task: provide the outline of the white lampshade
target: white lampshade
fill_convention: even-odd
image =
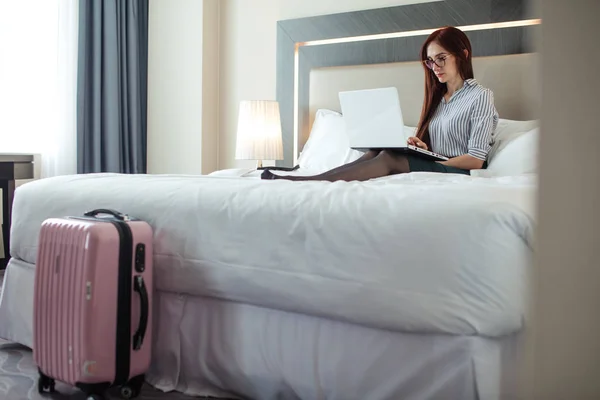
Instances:
[[[243,160],[283,160],[283,153],[282,134],[279,103],[275,101],[269,101],[255,100],[253,101],[242,101],[240,104],[237,133],[236,152],[236,159]]]

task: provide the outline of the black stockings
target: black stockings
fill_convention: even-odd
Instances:
[[[262,179],[283,179],[297,181],[319,180],[332,182],[341,180],[344,181],[364,181],[394,174],[410,172],[409,164],[407,158],[402,154],[395,153],[392,151],[383,150],[385,151],[370,151],[366,153],[356,161],[349,163],[315,176],[280,176],[273,174],[270,170],[265,170],[261,176]]]

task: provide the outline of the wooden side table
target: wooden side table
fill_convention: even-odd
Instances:
[[[2,193],[2,232],[4,248],[4,258],[0,259],[0,270],[5,269],[10,257],[10,232],[12,212],[12,204],[14,196],[15,186],[15,180],[34,179],[34,158],[33,154],[4,154],[0,153],[0,189]]]

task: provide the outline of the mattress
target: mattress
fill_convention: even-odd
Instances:
[[[167,392],[175,390],[194,396],[212,396],[224,398],[289,399],[340,399],[357,398],[375,400],[384,399],[425,400],[468,399],[496,400],[517,397],[518,354],[523,352],[522,334],[495,339],[470,336],[425,335],[379,330],[326,319],[209,298],[156,291],[154,296],[153,361],[146,378],[156,387]],[[31,303],[22,299],[32,297],[34,265],[13,259],[7,271],[5,296],[0,304],[0,336],[31,347]]]
[[[156,286],[158,290],[227,300],[341,320],[372,327],[412,332],[426,332],[494,336],[505,335],[521,329],[525,312],[527,280],[531,260],[535,186],[535,178],[530,176],[491,178],[425,173],[413,173],[382,178],[366,182],[308,182],[272,181],[237,177],[97,174],[57,177],[34,181],[18,188],[14,199],[11,255],[32,264],[36,263],[37,237],[41,222],[46,218],[81,214],[93,208],[113,208],[149,222],[154,227],[155,245]]]

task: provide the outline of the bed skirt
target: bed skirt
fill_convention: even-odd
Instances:
[[[381,330],[316,317],[207,298],[187,296],[163,292],[155,292],[154,345],[152,367],[148,374],[149,383],[164,391],[179,391],[190,395],[248,399],[382,399],[426,400],[469,399],[496,400],[516,397],[516,366],[522,345],[521,334],[494,340],[475,336],[423,335]],[[32,347],[32,301],[34,266],[18,260],[11,260],[5,276],[4,288],[0,302],[0,337]]]

